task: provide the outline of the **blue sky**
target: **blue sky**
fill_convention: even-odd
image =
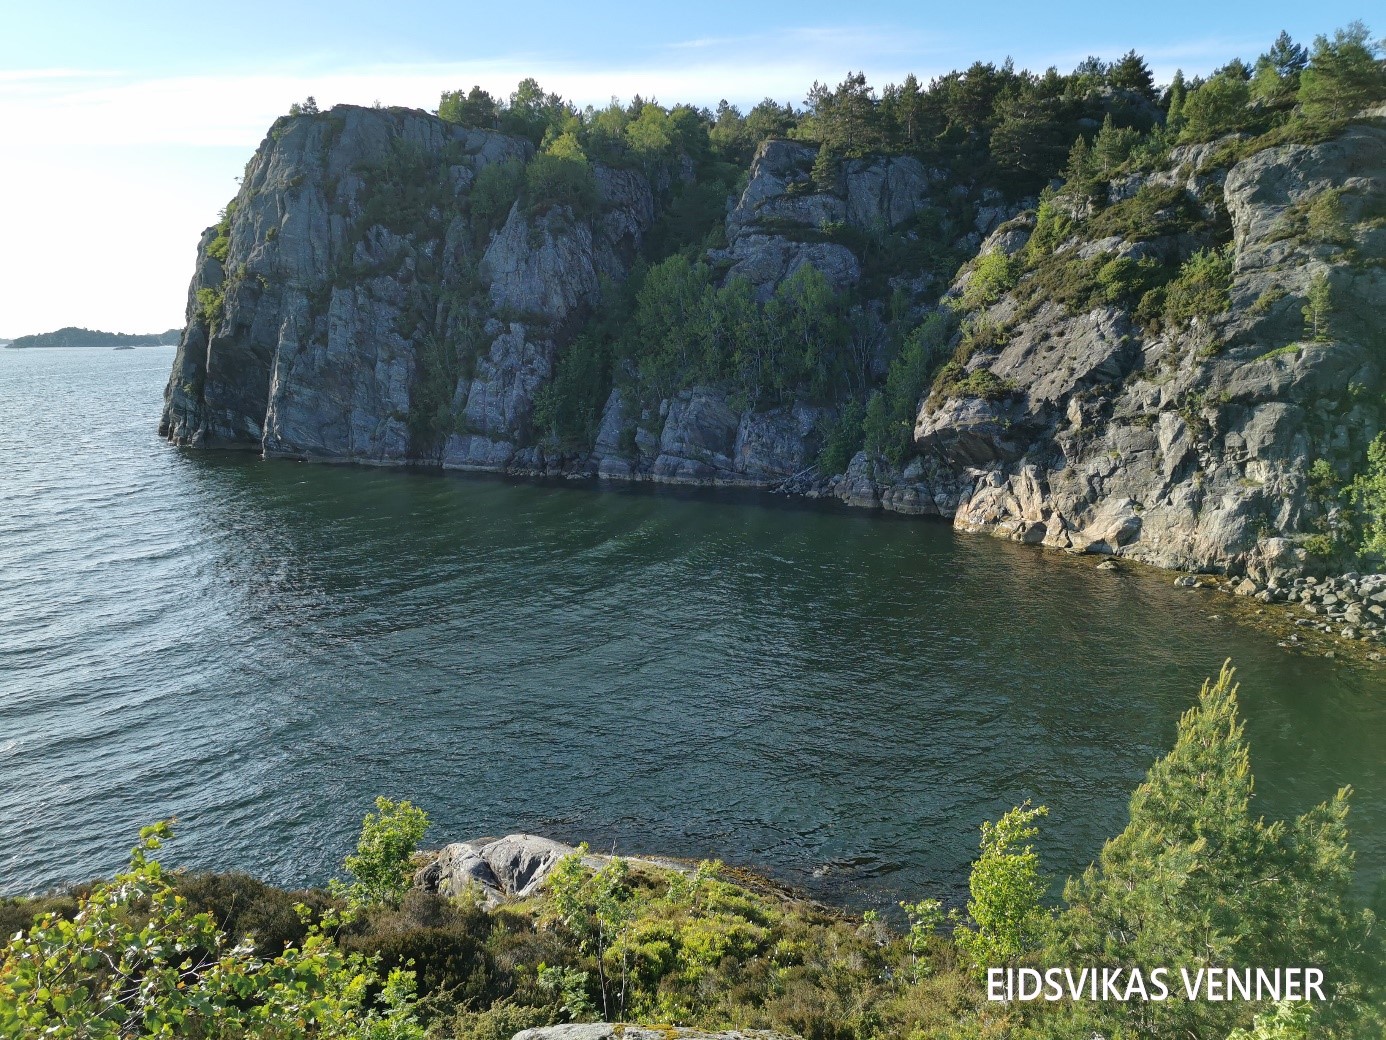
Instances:
[[[298,3],[239,0],[235,4],[70,2],[6,2],[0,14],[0,229],[0,338],[75,324],[125,331],[149,331],[181,324],[197,236],[236,190],[235,180],[276,114],[311,93],[325,106],[341,102],[436,106],[439,91],[478,84],[503,95],[525,74],[583,105],[634,94],[713,105],[722,97],[746,106],[767,95],[798,104],[815,78],[836,83],[848,69],[863,69],[877,86],[913,71],[924,79],[980,59],[1067,70],[1089,53],[1113,59],[1134,46],[1164,81],[1176,69],[1204,73],[1236,56],[1253,59],[1283,27],[1304,42],[1370,13],[1359,3],[1111,3],[883,3],[857,6],[839,2],[654,4],[371,2]]]

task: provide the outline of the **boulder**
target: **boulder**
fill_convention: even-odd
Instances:
[[[573,847],[539,836],[524,834],[513,834],[499,839],[480,839],[449,844],[438,853],[434,860],[419,870],[415,878],[416,886],[449,897],[459,897],[470,891],[478,893],[490,906],[511,898],[524,898],[534,893],[561,858],[577,851]]]

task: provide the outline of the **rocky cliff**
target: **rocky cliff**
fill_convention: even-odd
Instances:
[[[744,284],[761,306],[806,268],[855,302],[847,312],[862,382],[848,391],[861,399],[888,380],[885,323],[940,310],[960,315],[950,361],[920,396],[909,454],[900,460],[860,451],[842,473],[824,472],[822,448],[847,399],[806,392],[758,402],[717,380],[654,389],[632,362],[616,363],[586,445],[562,444],[534,426],[536,402],[555,381],[555,365],[612,290],[644,263],[648,236],[694,171],[592,164],[592,205],[543,204],[516,187],[497,212],[493,186],[534,159],[529,140],[447,123],[418,111],[342,108],[280,120],[251,161],[226,219],[203,235],[160,431],[176,443],[307,459],[787,489],[862,506],[950,518],[956,526],[1053,546],[1133,557],[1162,566],[1272,576],[1305,568],[1304,537],[1327,522],[1307,470],[1319,458],[1346,474],[1380,428],[1386,259],[1386,131],[1376,112],[1317,144],[1287,144],[1239,155],[1234,141],[1174,150],[1166,162],[1106,184],[1103,208],[1062,192],[1037,209],[902,156],[847,160],[824,178],[812,144],[772,140],[761,145],[704,258],[718,285]],[[1155,319],[1136,289],[1151,272],[1180,270],[1201,249],[1231,271],[1214,308],[1189,316],[1170,304]],[[1307,337],[1302,312],[1315,281],[1326,281],[1333,311],[1322,335]],[[1331,234],[1307,218],[1320,199],[1332,202]]]

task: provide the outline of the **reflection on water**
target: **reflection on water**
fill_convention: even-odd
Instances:
[[[1122,824],[1129,790],[1172,739],[1175,719],[1227,655],[1238,663],[1263,812],[1296,812],[1352,782],[1359,858],[1373,875],[1386,863],[1386,680],[1346,664],[1287,656],[1266,636],[1211,619],[1205,601],[1158,580],[1094,571],[1091,562],[952,532],[947,526],[753,499],[555,486],[181,453],[157,441],[154,426],[171,350],[2,352],[0,360],[0,891],[21,891],[114,870],[141,824],[174,814],[185,822],[171,857],[192,865],[244,868],[281,882],[321,881],[339,863],[375,793],[411,798],[431,811],[434,841],[521,829],[632,851],[726,858],[855,902],[962,890],[979,822],[1028,797],[1052,807],[1040,851],[1056,873],[1081,867]]]

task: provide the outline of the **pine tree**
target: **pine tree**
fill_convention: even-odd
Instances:
[[[1307,292],[1307,301],[1302,311],[1305,322],[1304,335],[1317,343],[1328,340],[1331,334],[1328,319],[1332,306],[1332,295],[1331,286],[1325,273],[1321,271],[1312,276]]]
[[[1187,97],[1187,88],[1182,69],[1178,69],[1175,73],[1168,90],[1166,124],[1172,130],[1178,130],[1184,122],[1183,108]]]
[[[1156,98],[1154,80],[1149,68],[1143,58],[1133,49],[1112,66],[1108,76],[1108,84],[1115,88],[1135,90],[1154,102]]]
[[[1351,902],[1353,856],[1347,838],[1348,788],[1291,823],[1268,822],[1251,812],[1254,787],[1231,668],[1224,666],[1216,682],[1205,682],[1197,704],[1180,718],[1174,750],[1155,763],[1130,800],[1130,824],[1103,848],[1098,863],[1067,884],[1055,955],[1070,963],[1149,968],[1305,964],[1323,968],[1327,985],[1338,987],[1339,1013],[1352,1013],[1362,973],[1371,917],[1357,914]],[[1143,1037],[1224,1036],[1233,1026],[1248,1024],[1253,1006],[1181,1001],[1123,1006],[1112,1013]]]
[[[1359,20],[1335,33],[1333,41],[1321,35],[1315,39],[1312,57],[1301,75],[1299,96],[1305,115],[1311,119],[1342,119],[1350,117],[1367,104],[1386,96],[1386,66],[1378,59],[1381,47],[1370,38],[1369,30]]]
[[[1309,54],[1305,47],[1295,43],[1288,33],[1282,30],[1269,50],[1261,57],[1269,62],[1281,78],[1297,77],[1308,64]]]

